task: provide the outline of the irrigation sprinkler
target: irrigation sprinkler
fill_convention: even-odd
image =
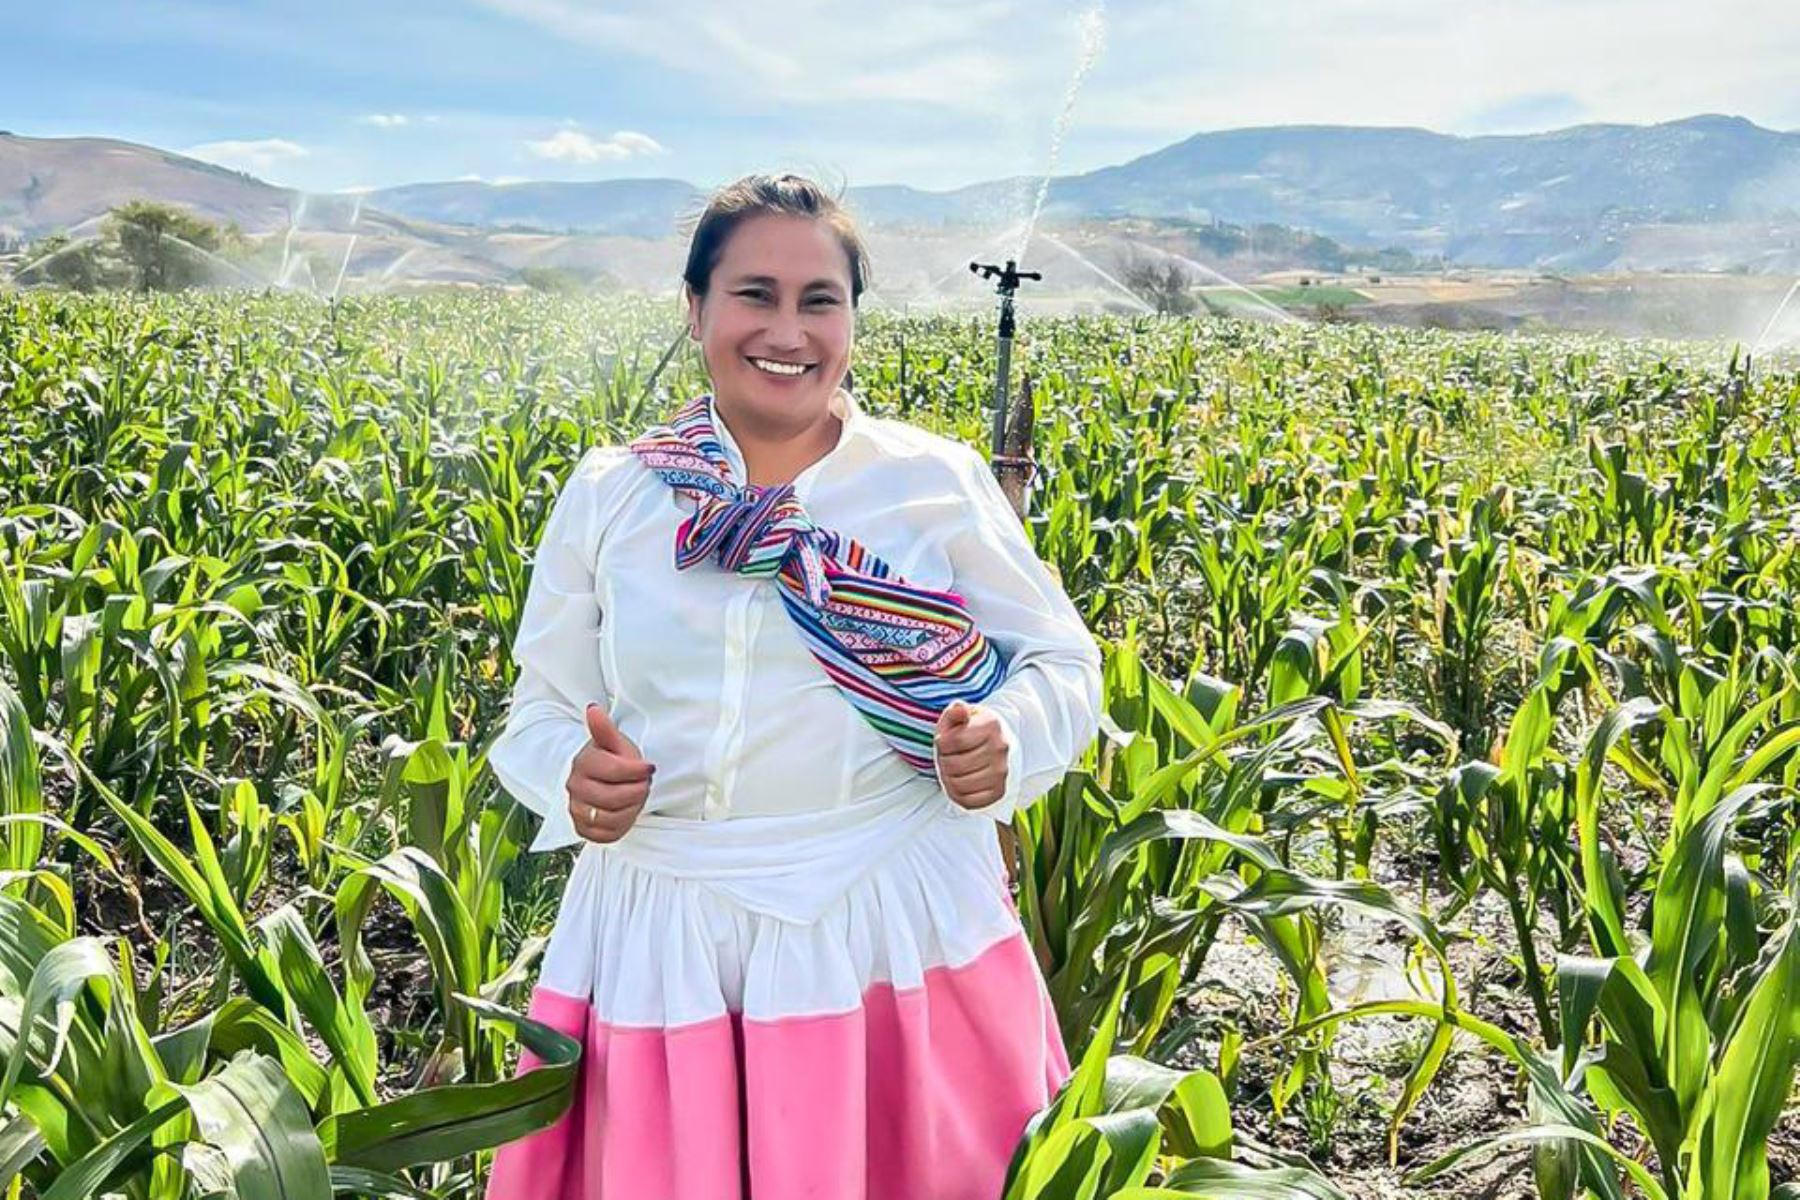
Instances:
[[[1024,491],[1034,467],[1030,452],[1030,434],[1033,417],[1029,384],[1022,388],[1016,416],[1010,412],[1009,391],[1011,349],[1016,327],[1014,299],[1021,283],[1027,280],[1040,281],[1042,273],[1019,271],[1015,260],[1009,258],[1002,266],[971,261],[969,269],[980,277],[996,281],[996,292],[1001,297],[997,342],[997,358],[990,463],[1022,519],[1024,515]]]
[[[1033,422],[1032,395],[1029,376],[1024,380],[1018,396],[1017,411],[1009,413],[1009,384],[1011,349],[1015,330],[1014,298],[1022,281],[1043,279],[1040,272],[1020,272],[1015,260],[1009,258],[1003,266],[970,262],[970,270],[982,278],[996,280],[996,290],[1001,299],[998,331],[995,402],[990,464],[1002,490],[1022,523],[1026,518],[1026,490],[1035,467],[1031,454]],[[995,828],[1001,856],[1006,869],[1009,888],[1017,890],[1020,871],[1020,855],[1017,836],[1010,822],[999,822]]]

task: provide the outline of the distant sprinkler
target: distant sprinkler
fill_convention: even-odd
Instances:
[[[969,264],[971,272],[985,279],[996,280],[996,292],[1001,297],[997,347],[997,364],[991,458],[997,467],[1019,466],[1006,451],[1011,347],[1015,330],[1014,299],[1020,284],[1027,280],[1038,281],[1043,278],[1040,272],[1020,272],[1014,259],[1008,259],[1003,266],[973,262]],[[1028,457],[1024,467],[1029,468]]]

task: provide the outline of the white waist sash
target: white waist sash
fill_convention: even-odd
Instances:
[[[616,843],[589,845],[585,852],[611,855],[646,871],[703,883],[750,910],[791,923],[811,924],[877,863],[903,845],[940,823],[975,824],[977,817],[958,808],[937,788],[845,806],[795,814],[736,817],[713,821],[646,813]]]

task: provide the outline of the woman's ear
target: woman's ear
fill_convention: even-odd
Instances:
[[[688,334],[691,339],[698,340],[699,334],[701,302],[701,298],[694,293],[690,285],[683,283],[683,290],[687,304],[687,316]]]

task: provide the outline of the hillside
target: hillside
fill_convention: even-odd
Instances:
[[[1312,231],[1351,248],[1395,247],[1462,265],[1564,271],[1644,270],[1800,272],[1800,134],[1767,130],[1739,117],[1702,116],[1650,126],[1590,125],[1538,134],[1462,138],[1421,129],[1291,126],[1202,133],[1125,163],[1053,181],[1045,221],[1064,225],[1148,221],[1189,229],[1215,223]],[[166,151],[103,138],[47,139],[0,134],[0,243],[75,231],[123,200],[145,196],[177,203],[256,235],[335,232],[387,238],[393,262],[413,249],[412,263],[458,259],[447,278],[487,278],[515,256],[497,248],[492,235],[522,233],[569,239],[575,251],[596,239],[671,239],[704,201],[703,189],[675,178],[513,183],[430,182],[349,195],[306,195]],[[938,193],[898,184],[851,188],[846,199],[872,230],[888,234],[1003,244],[1029,207],[1033,181],[1011,177]],[[556,262],[556,242],[536,245],[534,260]]]
[[[499,184],[465,181],[416,184],[367,192],[364,200],[375,209],[428,221],[495,228],[524,228],[553,232],[579,232],[649,238],[668,236],[682,214],[698,211],[706,195],[697,187],[679,180],[631,179],[590,182],[530,182]]]
[[[1412,128],[1286,127],[1202,134],[1119,166],[1057,180],[1050,191],[1052,211],[1079,216],[1208,217],[1238,222],[1264,221],[1309,228],[1344,241],[1398,245],[1472,264],[1596,269],[1612,265],[1632,231],[1645,227],[1732,225],[1751,222],[1766,235],[1772,221],[1783,231],[1777,245],[1792,251],[1800,217],[1800,134],[1770,131],[1738,117],[1702,116],[1653,126],[1588,125],[1542,134],[1461,138]],[[1744,243],[1750,260],[1766,248]]]
[[[233,222],[251,232],[285,225],[296,194],[247,175],[148,146],[102,138],[36,138],[0,133],[0,236],[33,238],[58,230],[79,232],[84,223],[131,199],[149,197],[185,206],[216,222]]]

